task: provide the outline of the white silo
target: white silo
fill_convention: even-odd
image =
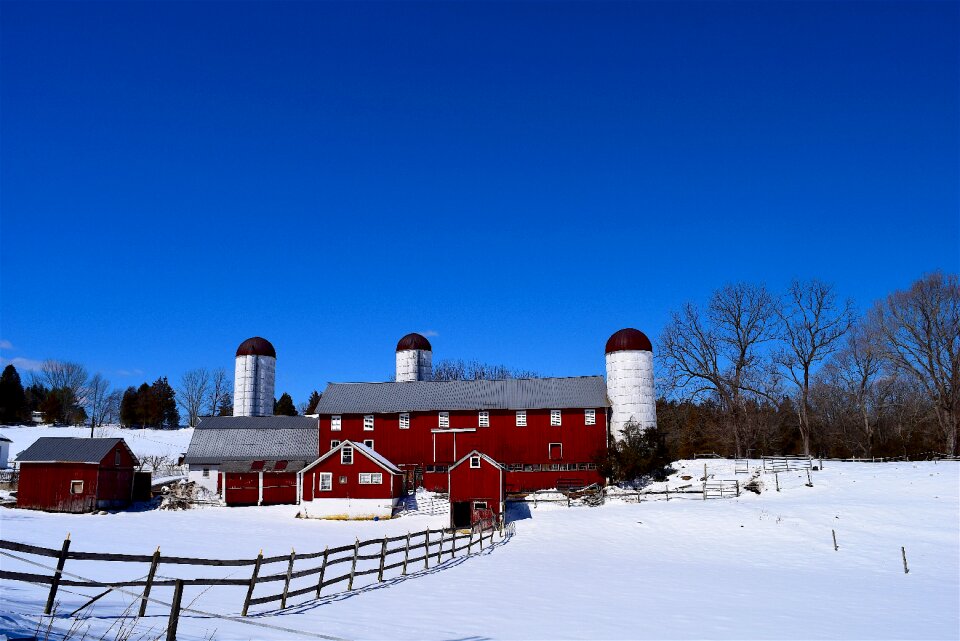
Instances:
[[[654,382],[653,359],[652,345],[648,337],[638,330],[630,328],[625,328],[613,334],[606,343],[607,394],[612,406],[612,414],[610,422],[610,432],[616,439],[621,440],[624,426],[632,421],[644,429],[656,426],[656,396]]]
[[[395,379],[397,382],[428,381],[432,379],[432,346],[425,337],[417,333],[406,334],[398,343],[396,350],[396,375]]]
[[[274,347],[268,340],[260,337],[253,337],[241,343],[236,352],[234,390],[234,416],[273,416],[273,408],[275,388],[276,354]]]

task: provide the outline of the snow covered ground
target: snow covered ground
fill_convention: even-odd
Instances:
[[[94,436],[109,438],[124,438],[135,454],[139,456],[156,455],[168,456],[175,462],[180,455],[185,453],[193,433],[193,428],[184,428],[173,430],[145,429],[125,429],[118,426],[107,426],[94,429]],[[11,439],[10,454],[11,463],[15,460],[17,454],[27,448],[38,438],[45,436],[70,437],[90,437],[90,427],[57,427],[36,425],[32,426],[5,426],[0,426],[0,433]]]
[[[652,496],[641,502],[612,501],[596,508],[548,504],[511,506],[517,535],[490,551],[380,586],[316,600],[299,598],[284,612],[256,607],[252,621],[283,627],[288,631],[253,627],[228,620],[185,614],[180,622],[179,639],[310,639],[289,630],[352,639],[953,639],[960,637],[960,466],[955,463],[827,463],[825,470],[813,472],[813,487],[806,487],[806,473],[780,474],[781,492],[775,492],[772,475],[764,475],[761,495],[745,492],[739,498],[703,501],[696,495]],[[444,524],[443,515],[417,515],[381,522],[338,522],[294,519],[295,505],[258,508],[213,507],[181,512],[144,511],[104,515],[57,515],[11,509],[0,510],[1,538],[58,548],[66,532],[72,532],[73,550],[148,553],[158,544],[164,554],[224,558],[253,557],[262,546],[266,555],[315,550]],[[17,634],[33,631],[45,601],[46,587],[0,580],[0,631]],[[203,610],[235,615],[243,598],[236,588],[186,588],[184,603]],[[86,625],[99,635],[133,599],[112,594],[93,605]],[[163,634],[167,612],[153,604],[132,638],[154,638]],[[66,570],[102,578],[121,576],[120,564],[69,561]],[[703,472],[703,461],[680,461],[670,487],[698,481]],[[69,612],[100,590],[73,588],[61,594],[60,612]],[[734,479],[732,461],[706,461],[710,477]],[[42,572],[2,556],[0,565],[11,570]],[[248,576],[249,568],[222,568],[223,576]],[[910,573],[904,574],[900,547],[905,546]],[[154,596],[169,600],[170,588],[157,588]],[[161,566],[160,574],[175,574],[183,567]],[[147,572],[126,566],[124,577]],[[54,629],[68,629],[68,620],[55,620]],[[830,530],[836,530],[839,549],[835,552]]]

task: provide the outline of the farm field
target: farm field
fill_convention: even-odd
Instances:
[[[960,467],[955,463],[845,463],[826,461],[826,470],[813,472],[811,488],[804,472],[780,473],[781,492],[775,491],[772,475],[761,475],[762,494],[743,492],[739,498],[704,501],[692,494],[630,503],[614,499],[597,508],[515,504],[510,508],[516,535],[481,553],[375,586],[314,599],[299,597],[284,612],[265,606],[253,607],[249,619],[288,631],[248,626],[231,620],[183,613],[179,624],[178,639],[274,639],[332,637],[351,639],[695,639],[956,639],[960,633]],[[260,508],[205,508],[179,512],[147,511],[102,515],[56,515],[12,509],[0,510],[0,528],[4,539],[58,548],[69,531],[73,550],[149,554],[159,545],[163,554],[217,558],[253,558],[262,547],[266,556],[305,552],[444,525],[445,516],[417,514],[382,522],[342,522],[296,519],[297,505]],[[0,632],[13,636],[34,632],[43,609],[48,587],[0,580]],[[243,600],[242,587],[187,588],[183,603],[205,611],[236,615]],[[91,606],[83,626],[99,638],[136,599],[112,593]],[[69,561],[65,570],[100,579],[139,578],[147,568],[99,562]],[[153,603],[130,638],[162,638],[168,612]],[[60,589],[60,613],[73,611],[100,590],[74,587]],[[701,477],[704,460],[679,462],[670,487],[686,484],[679,476]],[[710,476],[735,479],[733,461],[707,460]],[[4,569],[47,573],[6,557],[0,557]],[[215,568],[227,576],[249,577],[249,568]],[[71,623],[65,618],[53,620],[53,630],[65,631]],[[174,574],[187,566],[161,566],[160,574]],[[171,588],[157,588],[154,597],[168,601]],[[901,546],[905,547],[910,574],[904,574]],[[834,550],[831,529],[835,530],[840,550]]]

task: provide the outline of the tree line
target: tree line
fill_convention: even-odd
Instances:
[[[116,389],[99,373],[91,375],[81,364],[48,359],[36,372],[31,372],[31,379],[25,387],[14,365],[7,365],[0,376],[0,423],[9,425],[30,423],[35,412],[39,412],[44,423],[59,425],[90,425],[91,431],[96,427],[118,423],[124,427],[175,428],[180,426],[181,417],[186,417],[188,426],[193,427],[205,416],[233,416],[233,401],[230,389],[232,383],[224,369],[197,368],[184,373],[177,387],[173,388],[166,377],[160,377],[151,384],[146,382],[123,389]],[[312,413],[320,399],[320,395],[315,389],[308,399],[297,408],[289,394],[284,393],[274,401],[274,414],[295,416],[299,413]]]
[[[898,456],[919,457],[931,451],[956,455],[960,396],[960,282],[957,275],[936,272],[920,278],[908,288],[890,294],[859,315],[850,300],[842,300],[832,285],[816,280],[794,283],[779,297],[760,284],[740,283],[717,289],[704,306],[690,302],[673,312],[659,339],[656,356],[661,397],[657,409],[659,429],[672,458],[684,458],[703,451],[738,456],[791,453],[846,457]]]

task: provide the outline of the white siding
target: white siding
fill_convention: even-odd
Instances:
[[[606,354],[606,363],[608,396],[612,405],[612,414],[610,428],[612,434],[618,439],[622,438],[623,427],[632,420],[645,429],[656,426],[656,398],[653,369],[653,354],[649,351],[625,351]]]
[[[432,380],[432,352],[425,350],[404,350],[396,352],[396,382],[427,381]]]

